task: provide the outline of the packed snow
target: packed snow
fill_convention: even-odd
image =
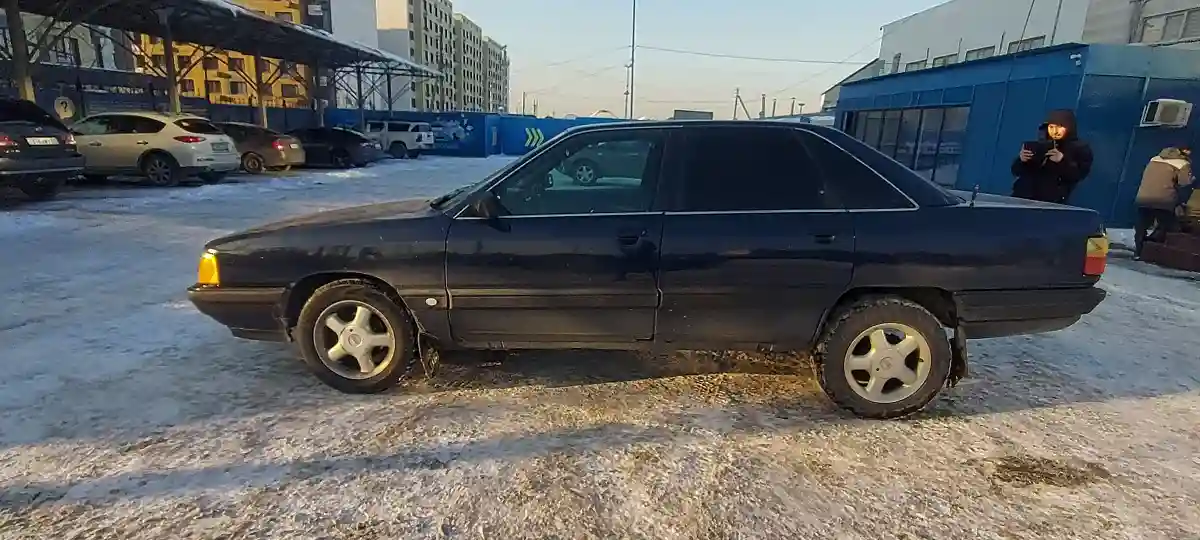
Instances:
[[[316,382],[286,345],[240,341],[192,308],[185,298],[203,242],[221,234],[299,213],[415,196],[432,196],[477,179],[506,162],[502,159],[421,158],[344,172],[284,174],[197,188],[157,189],[128,185],[69,191],[57,200],[40,204],[0,203],[5,309],[0,312],[0,539],[389,538],[934,538],[1175,539],[1200,537],[1200,440],[1195,435],[1200,383],[1200,276],[1156,269],[1115,251],[1102,285],[1111,295],[1095,312],[1070,329],[1045,335],[973,342],[971,377],[909,421],[861,421],[834,409],[819,390],[803,358],[696,352],[661,357],[620,352],[524,353],[496,365],[453,357],[439,376],[378,396],[344,396]]]

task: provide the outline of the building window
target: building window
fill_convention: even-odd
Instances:
[[[958,55],[957,54],[946,55],[934,58],[932,61],[932,67],[939,67],[953,64],[957,62]]]
[[[222,81],[210,80],[205,82],[205,86],[207,94],[219,94],[223,92]]]
[[[1148,17],[1142,20],[1140,40],[1143,43],[1151,43],[1172,42],[1200,37],[1200,8],[1186,11],[1182,11]]]
[[[229,86],[229,94],[234,95],[244,95],[248,93],[248,86],[245,82],[237,81],[230,81]]]
[[[926,68],[926,60],[916,61],[905,64],[904,69],[905,72],[920,70]]]
[[[956,185],[970,109],[966,107],[939,107],[935,108],[876,111],[859,111],[852,113],[849,119],[849,131],[856,138],[890,156],[924,177],[945,186],[952,187]]]
[[[213,57],[206,57],[202,59],[203,69],[208,70],[215,70],[219,69],[219,64],[217,58]]]
[[[183,79],[180,83],[180,92],[187,94],[194,94],[196,90],[196,85],[194,80],[190,79]]]
[[[182,70],[188,69],[191,64],[191,57],[186,55],[182,55],[177,57],[177,69]]]
[[[289,22],[294,22],[294,15],[290,12],[279,12],[274,15],[277,20]]]
[[[1031,50],[1044,46],[1045,40],[1045,36],[1039,36],[1037,37],[1029,38],[1009,43],[1007,51],[1009,54]]]
[[[156,54],[151,57],[152,64],[156,67],[165,69],[166,65],[165,60],[165,56],[160,54]]]
[[[287,98],[296,98],[300,97],[299,87],[294,84],[282,84],[281,87],[281,91],[282,97]]]
[[[964,61],[970,61],[993,57],[995,53],[995,47],[983,47],[981,48],[973,49],[966,52],[964,57]]]
[[[901,53],[896,53],[893,57],[892,67],[891,69],[891,73],[895,73],[899,72],[902,55]]]
[[[230,70],[239,71],[245,71],[245,62],[243,58],[228,58],[228,65]]]

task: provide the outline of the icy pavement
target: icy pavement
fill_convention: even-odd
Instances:
[[[1112,294],[1091,317],[1061,333],[974,343],[972,377],[915,419],[901,422],[861,421],[832,410],[799,359],[693,353],[661,358],[625,353],[549,353],[516,355],[500,367],[452,364],[436,380],[378,396],[343,396],[315,382],[285,346],[238,341],[184,300],[202,243],[217,235],[290,214],[414,195],[433,195],[481,177],[504,161],[427,158],[343,173],[318,172],[224,185],[166,190],[130,187],[70,192],[57,201],[0,210],[4,309],[0,314],[0,539],[380,538],[931,538],[1178,539],[1200,537],[1200,441],[1195,433],[1200,397],[1200,278],[1152,269],[1117,252],[1102,285]]]

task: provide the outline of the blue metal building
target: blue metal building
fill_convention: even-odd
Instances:
[[[1135,196],[1145,163],[1164,147],[1199,142],[1194,121],[1185,128],[1138,128],[1146,102],[1164,97],[1200,104],[1200,51],[1135,46],[1067,44],[954,65],[851,82],[843,86],[836,111],[838,126],[940,184],[969,190],[978,185],[983,192],[1005,194],[1011,193],[1010,165],[1024,141],[1036,138],[1037,128],[1049,110],[1067,108],[1076,111],[1080,137],[1090,142],[1096,158],[1090,176],[1079,186],[1069,202],[1099,211],[1109,227],[1127,227],[1133,222]]]

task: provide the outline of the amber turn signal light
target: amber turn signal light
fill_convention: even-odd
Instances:
[[[218,286],[220,282],[216,252],[208,251],[201,256],[198,269],[198,273],[197,284],[204,285]]]
[[[1106,235],[1101,234],[1087,239],[1087,245],[1083,273],[1088,276],[1100,276],[1105,272],[1109,246],[1109,241]]]

